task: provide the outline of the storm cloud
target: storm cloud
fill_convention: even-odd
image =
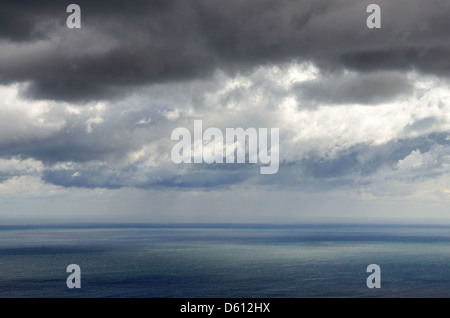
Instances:
[[[192,79],[209,77],[218,69],[233,73],[247,72],[259,65],[280,63],[291,60],[310,61],[325,71],[332,72],[346,68],[363,72],[382,70],[415,70],[448,76],[448,47],[446,35],[449,26],[448,15],[450,10],[445,1],[436,1],[431,7],[423,1],[378,1],[383,10],[383,28],[372,31],[365,26],[367,1],[315,0],[284,0],[275,2],[267,0],[228,1],[204,0],[172,1],[135,1],[131,4],[125,1],[77,1],[82,9],[82,29],[68,29],[65,25],[67,1],[48,1],[37,2],[33,1],[4,1],[0,9],[0,36],[3,40],[0,45],[0,79],[1,83],[28,82],[25,95],[31,98],[86,102],[90,100],[111,99],[127,92],[137,86],[170,81],[186,81]]]

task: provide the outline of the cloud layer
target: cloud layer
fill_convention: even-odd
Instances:
[[[420,0],[377,1],[382,9],[382,29],[368,29],[366,8],[370,1],[345,0],[246,0],[132,1],[77,1],[82,10],[82,29],[69,29],[65,26],[68,2],[48,1],[3,1],[0,7],[0,188],[0,196],[26,188],[42,198],[47,188],[53,193],[64,190],[93,192],[126,189],[138,191],[171,190],[183,193],[199,191],[203,193],[264,189],[284,193],[339,193],[344,197],[357,193],[360,199],[370,201],[377,197],[401,197],[447,199],[449,194],[450,134],[449,44],[448,39],[450,5],[446,0],[436,0],[432,5]],[[262,176],[253,164],[216,165],[174,164],[169,155],[175,142],[170,140],[172,130],[178,127],[192,128],[195,119],[202,119],[204,128],[280,128],[280,169],[276,175]]]
[[[311,61],[324,71],[333,72],[347,68],[363,72],[382,70],[406,70],[417,69],[424,72],[448,76],[448,50],[447,38],[449,6],[444,0],[437,0],[432,7],[423,1],[378,1],[383,10],[383,28],[375,30],[368,29],[365,24],[367,1],[305,0],[299,1],[285,0],[275,3],[269,0],[229,1],[225,4],[217,0],[193,1],[136,1],[131,5],[125,1],[110,1],[78,1],[82,11],[82,28],[74,30],[65,27],[66,3],[58,1],[43,1],[3,2],[0,11],[1,29],[0,79],[2,83],[29,82],[25,94],[31,98],[86,102],[93,99],[110,99],[125,93],[137,86],[170,81],[187,81],[191,79],[210,77],[218,69],[233,73],[245,72],[262,64],[277,64],[288,60]],[[378,82],[369,76],[365,80]]]

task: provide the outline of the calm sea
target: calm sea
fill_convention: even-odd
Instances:
[[[450,226],[349,225],[312,225],[292,226],[222,225],[156,226],[107,225],[97,226],[0,226],[0,297],[450,297]],[[66,285],[66,269],[69,264],[78,264],[81,268],[81,289],[69,289]],[[366,269],[369,264],[378,264],[381,269],[381,289],[369,289],[366,285]]]

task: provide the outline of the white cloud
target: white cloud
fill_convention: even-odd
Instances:
[[[151,122],[151,118],[146,118],[148,117],[144,118],[143,118],[136,122],[135,124],[138,125],[146,125],[150,123]]]

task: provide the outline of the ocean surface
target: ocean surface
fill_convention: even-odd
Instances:
[[[0,297],[370,297],[450,297],[450,226],[348,225],[309,225],[287,226],[233,225],[172,225],[168,226],[118,225],[88,226],[0,226]],[[69,289],[66,285],[67,274],[66,269],[69,264],[78,264],[81,269],[81,289]],[[369,289],[366,284],[368,264],[378,264],[381,269],[381,289]]]

